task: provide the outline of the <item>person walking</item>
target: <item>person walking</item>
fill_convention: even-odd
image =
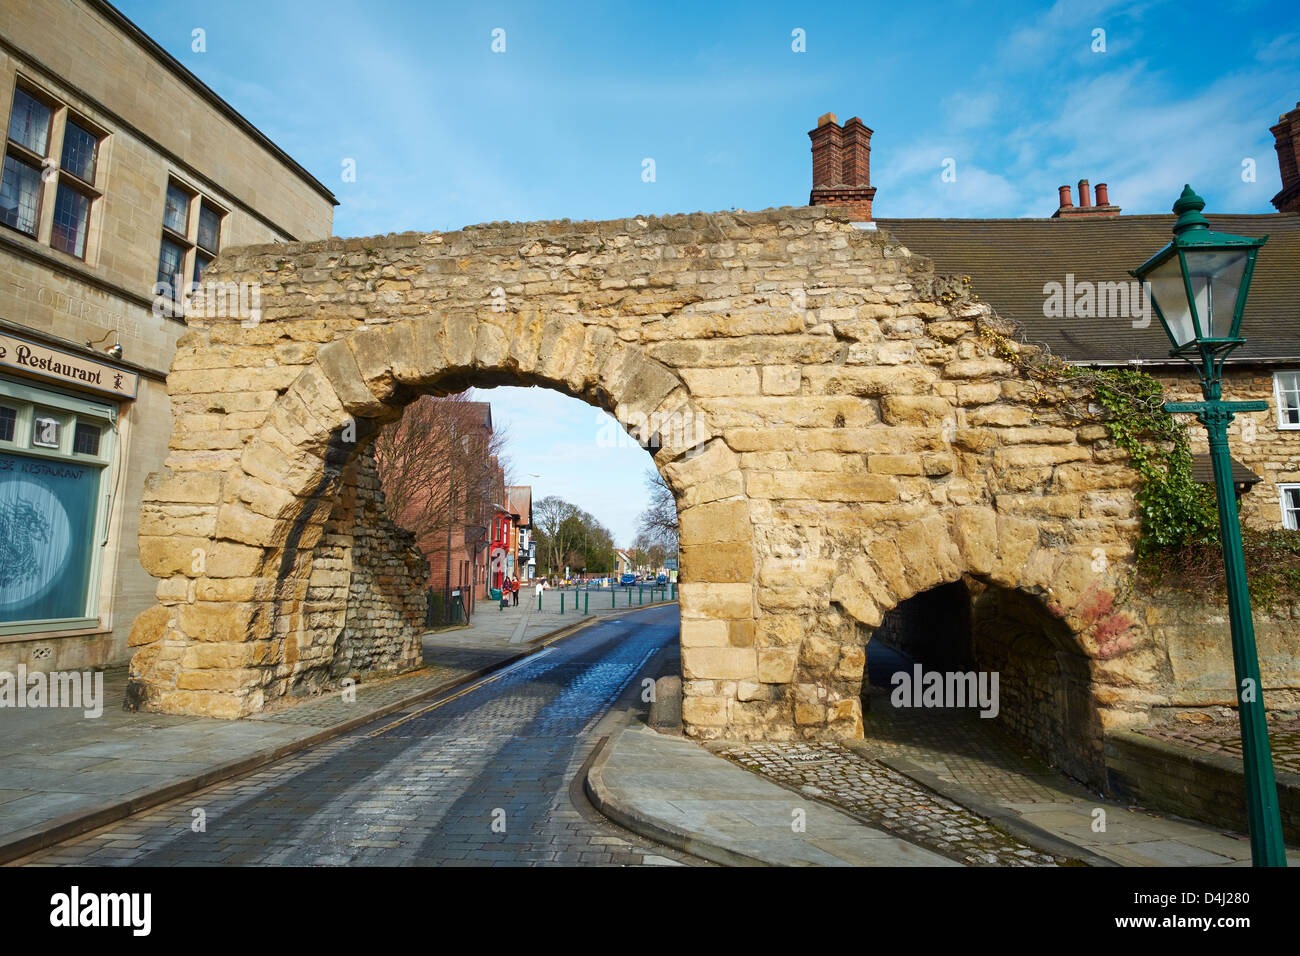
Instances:
[[[520,584],[517,578],[513,578],[511,587],[512,599],[512,605],[517,607],[519,603],[519,598]]]

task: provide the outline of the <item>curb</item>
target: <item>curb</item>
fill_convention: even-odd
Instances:
[[[717,864],[732,867],[770,867],[772,863],[701,839],[687,831],[664,825],[637,811],[620,805],[612,796],[603,779],[603,769],[619,736],[630,728],[624,727],[600,741],[584,782],[584,790],[591,803],[605,816],[620,826],[642,836]]]
[[[1119,867],[1119,864],[1083,846],[1026,821],[1012,810],[989,802],[974,792],[947,781],[903,758],[877,758],[879,763],[909,778],[945,798],[994,823],[1009,834],[1027,844],[1051,854],[1080,861],[1091,867]]]
[[[303,738],[266,749],[133,797],[94,810],[74,812],[0,838],[0,866],[14,860],[169,801],[246,774],[297,752],[323,743],[417,703],[470,683],[532,655],[541,647],[568,637],[600,620],[597,615],[591,615],[529,640],[526,649],[462,676],[413,694]]]

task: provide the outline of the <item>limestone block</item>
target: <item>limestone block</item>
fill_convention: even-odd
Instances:
[[[759,369],[751,367],[732,368],[682,369],[680,373],[692,395],[699,396],[722,396],[757,395],[760,389]]]
[[[684,648],[682,653],[683,676],[688,679],[737,680],[754,679],[757,673],[755,651],[750,648],[712,647]]]
[[[697,506],[679,511],[679,525],[681,547],[722,542],[748,542],[752,533],[748,511],[748,503],[743,500],[727,500]]]
[[[727,725],[729,699],[720,697],[685,696],[682,702],[682,718],[685,723],[705,727],[722,727]]]
[[[955,540],[967,569],[974,574],[986,574],[992,571],[997,559],[998,537],[996,513],[988,507],[969,506],[957,509],[953,519]]]
[[[680,548],[680,558],[684,580],[692,582],[734,583],[751,581],[754,573],[753,546],[749,541],[739,541],[696,545]]]
[[[757,677],[760,682],[770,684],[787,684],[792,680],[797,659],[798,647],[767,647],[757,649]]]
[[[943,398],[920,395],[888,395],[881,400],[881,417],[885,423],[893,425],[911,425],[934,426],[940,425],[954,414],[951,404]]]
[[[773,499],[812,499],[826,501],[893,501],[897,496],[897,488],[892,476],[871,474],[839,474],[819,472],[780,472],[774,474],[750,473],[747,477],[747,488],[751,497]]]
[[[752,584],[746,583],[702,583],[684,582],[679,587],[679,600],[682,618],[702,618],[747,619],[754,617],[754,596]]]
[[[764,394],[773,395],[796,395],[799,391],[802,375],[800,366],[765,366],[762,370],[762,380],[761,389]]]

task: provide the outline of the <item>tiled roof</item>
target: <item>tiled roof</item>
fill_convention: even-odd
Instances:
[[[1055,353],[1072,362],[1123,363],[1134,359],[1168,361],[1169,343],[1153,313],[1147,328],[1133,328],[1133,317],[1048,317],[1044,313],[1046,283],[1065,284],[1070,273],[1076,282],[1133,282],[1127,271],[1143,263],[1170,240],[1174,215],[1123,215],[1114,218],[1076,219],[880,219],[877,226],[913,252],[932,260],[937,273],[970,275],[973,292],[1004,316],[1024,326],[1027,341],[1047,345]],[[1270,238],[1259,254],[1242,328],[1248,342],[1233,353],[1233,361],[1300,359],[1300,214],[1214,215],[1206,216],[1215,231]]]
[[[1208,453],[1193,454],[1192,471],[1192,477],[1198,483],[1210,485],[1214,484],[1213,469],[1211,459]],[[1240,484],[1253,485],[1261,482],[1262,478],[1235,458],[1231,458],[1232,478],[1234,484]]]

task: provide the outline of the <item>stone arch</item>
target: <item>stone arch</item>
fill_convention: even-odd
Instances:
[[[259,315],[203,315],[191,320],[167,381],[176,422],[167,467],[145,490],[140,559],[158,580],[158,604],[135,622],[131,691],[139,707],[236,717],[258,710],[285,666],[286,636],[299,628],[315,546],[346,467],[366,441],[418,394],[506,383],[545,385],[611,411],[627,424],[667,433],[653,458],[678,499],[682,544],[681,629],[686,733],[699,737],[838,737],[859,735],[862,634],[903,597],[966,574],[1045,601],[1095,663],[1122,664],[1133,640],[1109,604],[1132,550],[1134,476],[1097,429],[1076,426],[1011,360],[1022,346],[998,334],[999,321],[959,278],[943,277],[880,232],[863,231],[820,207],[577,223],[488,224],[459,231],[231,249],[205,272],[205,281],[261,288]],[[1115,701],[1136,708],[1153,680],[1118,666]]]
[[[216,477],[215,527],[200,562],[173,566],[171,578],[183,577],[190,601],[175,607],[164,605],[139,620],[132,642],[142,647],[132,664],[132,691],[134,705],[168,712],[201,710],[217,716],[241,716],[259,711],[268,699],[280,695],[291,677],[313,555],[356,454],[413,399],[425,393],[446,394],[476,384],[514,383],[547,386],[612,412],[648,447],[678,501],[683,544],[681,598],[686,614],[713,620],[724,614],[752,616],[749,584],[727,574],[724,601],[697,597],[697,588],[714,583],[695,556],[697,546],[724,547],[751,567],[749,525],[734,455],[710,433],[678,377],[634,346],[595,332],[575,318],[532,313],[479,321],[430,317],[358,329],[321,347],[274,402],[233,467]],[[184,475],[153,480],[154,495],[191,483]]]

